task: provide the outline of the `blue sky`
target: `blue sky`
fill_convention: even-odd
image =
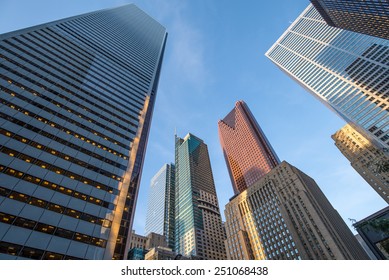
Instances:
[[[237,100],[245,100],[281,160],[287,161],[315,179],[327,197],[350,227],[349,218],[360,220],[387,205],[356,172],[335,146],[330,136],[344,125],[343,121],[282,72],[263,55],[310,2],[306,0],[276,0],[268,1],[248,0],[244,1],[230,0],[136,0],[132,1],[104,0],[0,0],[0,33],[6,32],[95,10],[119,6],[128,3],[134,3],[165,26],[169,33],[143,173],[134,225],[135,231],[143,235],[146,217],[147,195],[151,177],[165,164],[174,160],[174,130],[181,138],[190,132],[203,139],[208,146],[221,212],[233,193],[231,184],[218,139],[217,122],[231,110]]]

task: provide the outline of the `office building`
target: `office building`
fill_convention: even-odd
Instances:
[[[365,241],[367,245],[374,254],[377,259],[382,260],[389,260],[389,206],[385,208],[356,223],[353,225],[359,234],[361,238]]]
[[[173,249],[174,247],[175,204],[175,168],[173,164],[165,164],[156,174],[151,181],[148,197],[148,203],[146,220],[145,233],[147,235],[153,232],[164,236],[168,244],[164,247],[168,246]]]
[[[366,254],[338,213],[331,205],[314,180],[287,162],[283,161],[245,191],[232,198],[226,206],[225,212],[227,236],[226,246],[228,259],[237,260],[253,259],[260,260],[276,260],[307,259],[324,260],[347,259],[368,259]]]
[[[389,146],[389,66],[388,62],[389,40],[382,39],[329,26],[313,6],[309,5],[267,52],[266,56],[282,70],[301,85],[320,101],[337,114],[380,148]]]
[[[146,249],[150,249],[158,247],[164,247],[164,248],[168,247],[168,244],[165,236],[156,233],[150,232],[146,237]]]
[[[278,165],[280,161],[260,127],[256,121],[247,105],[244,101],[237,101],[233,110],[222,120],[219,120],[218,125],[219,137],[224,156],[233,186],[235,195],[243,192],[248,187],[265,175]]]
[[[120,7],[93,12],[0,35],[0,125],[1,129],[0,138],[0,259],[125,259],[127,255],[143,163],[167,35],[165,28],[133,4]]]
[[[175,181],[176,185],[175,232],[175,253],[180,254],[187,257],[194,256],[200,259],[226,259],[226,253],[224,243],[225,239],[214,181],[207,146],[202,140],[192,134],[188,134],[183,138],[175,137],[175,156],[176,176]]]
[[[336,146],[346,158],[350,161],[351,165],[388,204],[389,202],[389,157],[387,152],[387,148],[384,150],[378,148],[374,145],[365,137],[348,124],[331,136]]]
[[[130,240],[129,249],[136,248],[146,249],[146,247],[147,237],[142,235],[136,234],[134,230],[133,229]]]
[[[129,260],[144,260],[145,258],[145,256],[148,252],[149,251],[143,248],[131,248],[128,253],[127,258]]]
[[[311,2],[321,15],[328,25],[372,36],[380,37],[389,40],[389,1],[365,0],[311,0]]]

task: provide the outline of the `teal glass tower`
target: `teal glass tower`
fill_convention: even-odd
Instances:
[[[164,27],[134,5],[126,5],[121,7],[93,12],[0,35],[0,255],[0,259],[125,259],[127,254],[144,158],[167,34]]]
[[[168,246],[172,249],[174,249],[174,237],[175,215],[175,168],[174,164],[165,164],[154,176],[151,181],[148,197],[148,201],[146,221],[145,232],[146,236],[153,232],[165,236]]]
[[[175,228],[175,253],[187,256],[194,256],[200,259],[226,259],[226,252],[224,242],[226,238],[223,229],[216,191],[209,157],[207,145],[199,138],[189,133],[183,138],[175,136],[175,161],[176,171]]]
[[[389,144],[389,55],[389,41],[387,40],[334,27],[328,25],[313,5],[309,5],[267,52],[266,56],[282,70],[306,89],[315,97],[351,125],[359,132],[380,148],[388,148]],[[358,1],[364,3],[369,1]]]

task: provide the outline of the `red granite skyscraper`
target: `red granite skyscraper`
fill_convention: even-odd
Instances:
[[[235,194],[239,194],[261,178],[269,172],[280,163],[278,158],[263,132],[244,101],[237,101],[234,109],[222,120],[218,121],[219,135],[220,141],[231,179]]]

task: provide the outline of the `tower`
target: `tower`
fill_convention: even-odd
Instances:
[[[172,164],[165,164],[154,176],[151,181],[150,189],[148,197],[148,202],[145,231],[145,235],[152,233],[156,233],[165,236],[167,242],[170,248],[174,250],[174,237],[175,215],[175,166]]]
[[[157,89],[167,34],[165,28],[134,5],[128,5],[120,7],[93,12],[0,35],[0,89],[1,93],[0,178],[0,212],[2,216],[0,227],[1,258],[18,259],[124,259],[127,254],[147,141]]]
[[[389,146],[389,70],[388,61],[389,41],[382,39],[329,26],[314,7],[310,4],[267,52],[266,56],[282,70],[306,89],[320,101],[380,148]]]
[[[222,134],[221,142],[229,170],[258,170],[258,162],[270,169],[262,173],[256,171],[260,176],[252,176],[243,190],[231,198],[225,209],[226,222],[225,226],[227,235],[226,246],[228,259],[242,260],[259,259],[272,259],[276,260],[291,259],[363,259],[367,257],[349,229],[340,216],[327,199],[314,180],[295,167],[284,161],[280,163],[264,134],[260,129],[253,115],[244,113],[248,111],[247,105],[237,102],[234,109],[223,121],[219,121],[219,133]],[[236,184],[236,176],[231,176],[231,182]],[[247,150],[247,153],[237,153],[238,150]],[[229,134],[223,133],[220,127],[227,130]],[[224,149],[227,141],[230,149]],[[232,153],[234,161],[230,160]],[[266,165],[270,161],[273,165]]]
[[[214,181],[207,146],[201,139],[189,133],[184,138],[176,137],[175,140],[176,191],[175,226],[175,253],[187,256],[195,256],[201,259],[226,259],[226,252],[224,244],[225,239]]]
[[[223,120],[218,121],[219,137],[225,159],[232,183],[235,195],[247,189],[247,187],[257,181],[279,164],[279,160],[277,156],[263,132],[253,116],[247,105],[244,101],[237,101],[234,108]]]

